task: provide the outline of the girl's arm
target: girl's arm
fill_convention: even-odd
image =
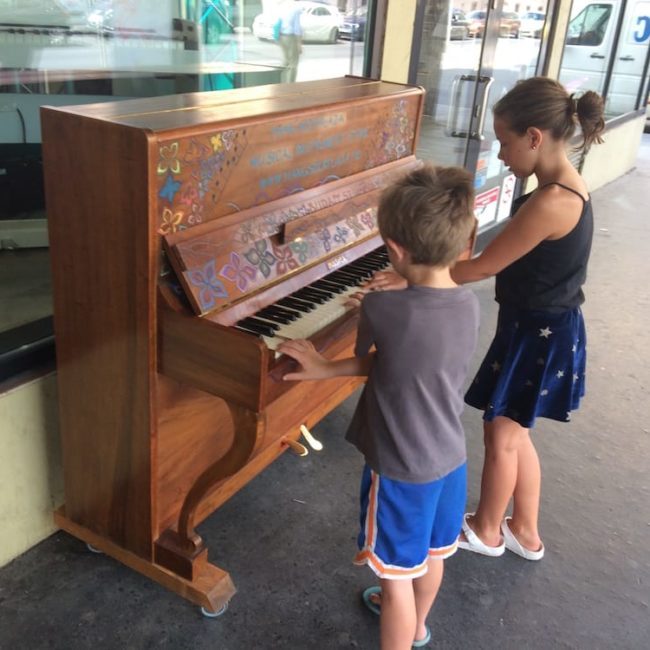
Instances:
[[[293,340],[282,343],[278,348],[279,352],[286,354],[296,360],[301,366],[301,370],[284,375],[283,380],[309,380],[326,379],[339,376],[368,376],[374,352],[362,357],[354,357],[337,360],[328,360],[318,353],[311,342],[307,340]]]
[[[575,224],[581,215],[582,205],[578,197],[560,197],[548,196],[548,190],[538,195],[530,198],[517,212],[507,225],[484,250],[479,256],[469,260],[457,262],[451,270],[452,279],[459,285],[491,277],[523,256],[544,240],[562,236],[567,228],[567,212],[571,215],[575,214]]]

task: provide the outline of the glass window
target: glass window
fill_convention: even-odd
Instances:
[[[602,44],[612,13],[612,4],[591,4],[586,7],[574,18],[570,21],[568,29],[566,42],[568,45],[589,46],[597,46]]]
[[[611,118],[639,108],[644,69],[650,43],[650,0],[629,0],[626,4],[620,0],[609,0],[600,2],[575,3],[567,32],[560,73],[560,80],[572,93],[591,89],[604,95],[606,116]]]
[[[266,19],[294,4],[293,0],[37,0],[0,0],[0,239],[0,333],[51,315],[52,309],[47,232],[47,220],[42,177],[39,110],[41,105],[65,105],[200,91],[221,90],[282,82],[285,63],[280,43],[276,42]],[[301,22],[305,36],[294,80],[301,81],[364,73],[366,47],[355,42],[365,35],[367,0],[328,1],[312,2],[300,0],[295,5],[302,11]],[[338,8],[349,9],[359,21],[348,41],[340,31],[346,14]]]

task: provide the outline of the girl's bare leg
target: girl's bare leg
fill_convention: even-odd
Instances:
[[[444,568],[444,560],[440,559],[428,558],[428,570],[426,574],[417,579],[413,580],[413,589],[415,598],[416,618],[416,627],[415,640],[422,640],[426,635],[426,619],[438,593],[443,578]]]
[[[541,470],[538,455],[527,430],[518,449],[518,464],[517,479],[513,496],[513,512],[509,527],[520,543],[525,547],[534,551],[540,549],[541,545],[538,529],[538,519],[541,489]]]
[[[498,416],[493,421],[484,423],[484,434],[485,452],[479,504],[474,517],[470,519],[470,526],[481,540],[489,546],[498,546],[501,542],[500,524],[504,517],[509,502],[514,493],[518,477],[519,450],[524,438],[528,438],[528,430],[509,418]]]
[[[380,627],[381,650],[410,650],[415,637],[416,625],[416,607],[414,595],[413,581],[404,579],[396,580],[381,579],[381,604]]]

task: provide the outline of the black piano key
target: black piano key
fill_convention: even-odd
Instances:
[[[289,321],[293,321],[299,317],[299,313],[294,310],[278,306],[273,304],[266,307],[260,313],[271,313],[285,318]]]
[[[298,299],[288,297],[280,300],[275,304],[288,307],[304,313],[310,312],[314,309],[315,305]]]
[[[248,327],[245,327],[238,324],[234,324],[233,328],[248,334],[258,337],[262,334],[260,333],[262,332],[256,331]],[[269,335],[274,337],[274,334]]]
[[[354,264],[359,267],[362,268],[374,274],[377,270],[381,270],[385,266],[383,262],[375,261],[375,262],[363,259]]]
[[[279,325],[253,318],[254,317],[248,317],[238,321],[237,325],[240,325],[251,330],[267,336],[275,336],[275,329],[279,329]]]
[[[355,275],[339,270],[334,273],[332,277],[337,281],[341,281],[345,282],[347,286],[354,286],[360,284],[363,280]]]
[[[324,304],[327,300],[325,297],[315,294],[308,292],[304,289],[300,290],[295,292],[291,296],[299,299],[304,300],[312,304]]]
[[[304,289],[305,292],[310,293],[316,296],[324,297],[325,299],[330,300],[333,296],[333,292],[323,289],[316,288],[311,285],[307,285]]]
[[[324,290],[336,293],[340,293],[344,291],[345,287],[340,284],[335,283],[328,280],[330,279],[321,279],[309,285],[310,287],[314,287],[318,289],[324,289]]]
[[[262,310],[255,313],[253,317],[279,324],[284,325],[288,324],[294,318],[289,318],[285,316],[278,315],[277,313],[270,312],[267,310]]]

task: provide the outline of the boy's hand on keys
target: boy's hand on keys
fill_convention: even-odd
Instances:
[[[406,279],[393,270],[386,270],[375,273],[371,280],[362,287],[364,292],[370,291],[401,290],[407,288],[407,283]]]
[[[327,370],[330,362],[318,352],[310,341],[302,339],[297,339],[283,342],[278,346],[277,351],[291,357],[300,364],[301,370],[285,374],[282,379],[289,381],[294,380],[312,380],[325,378],[329,376]]]

